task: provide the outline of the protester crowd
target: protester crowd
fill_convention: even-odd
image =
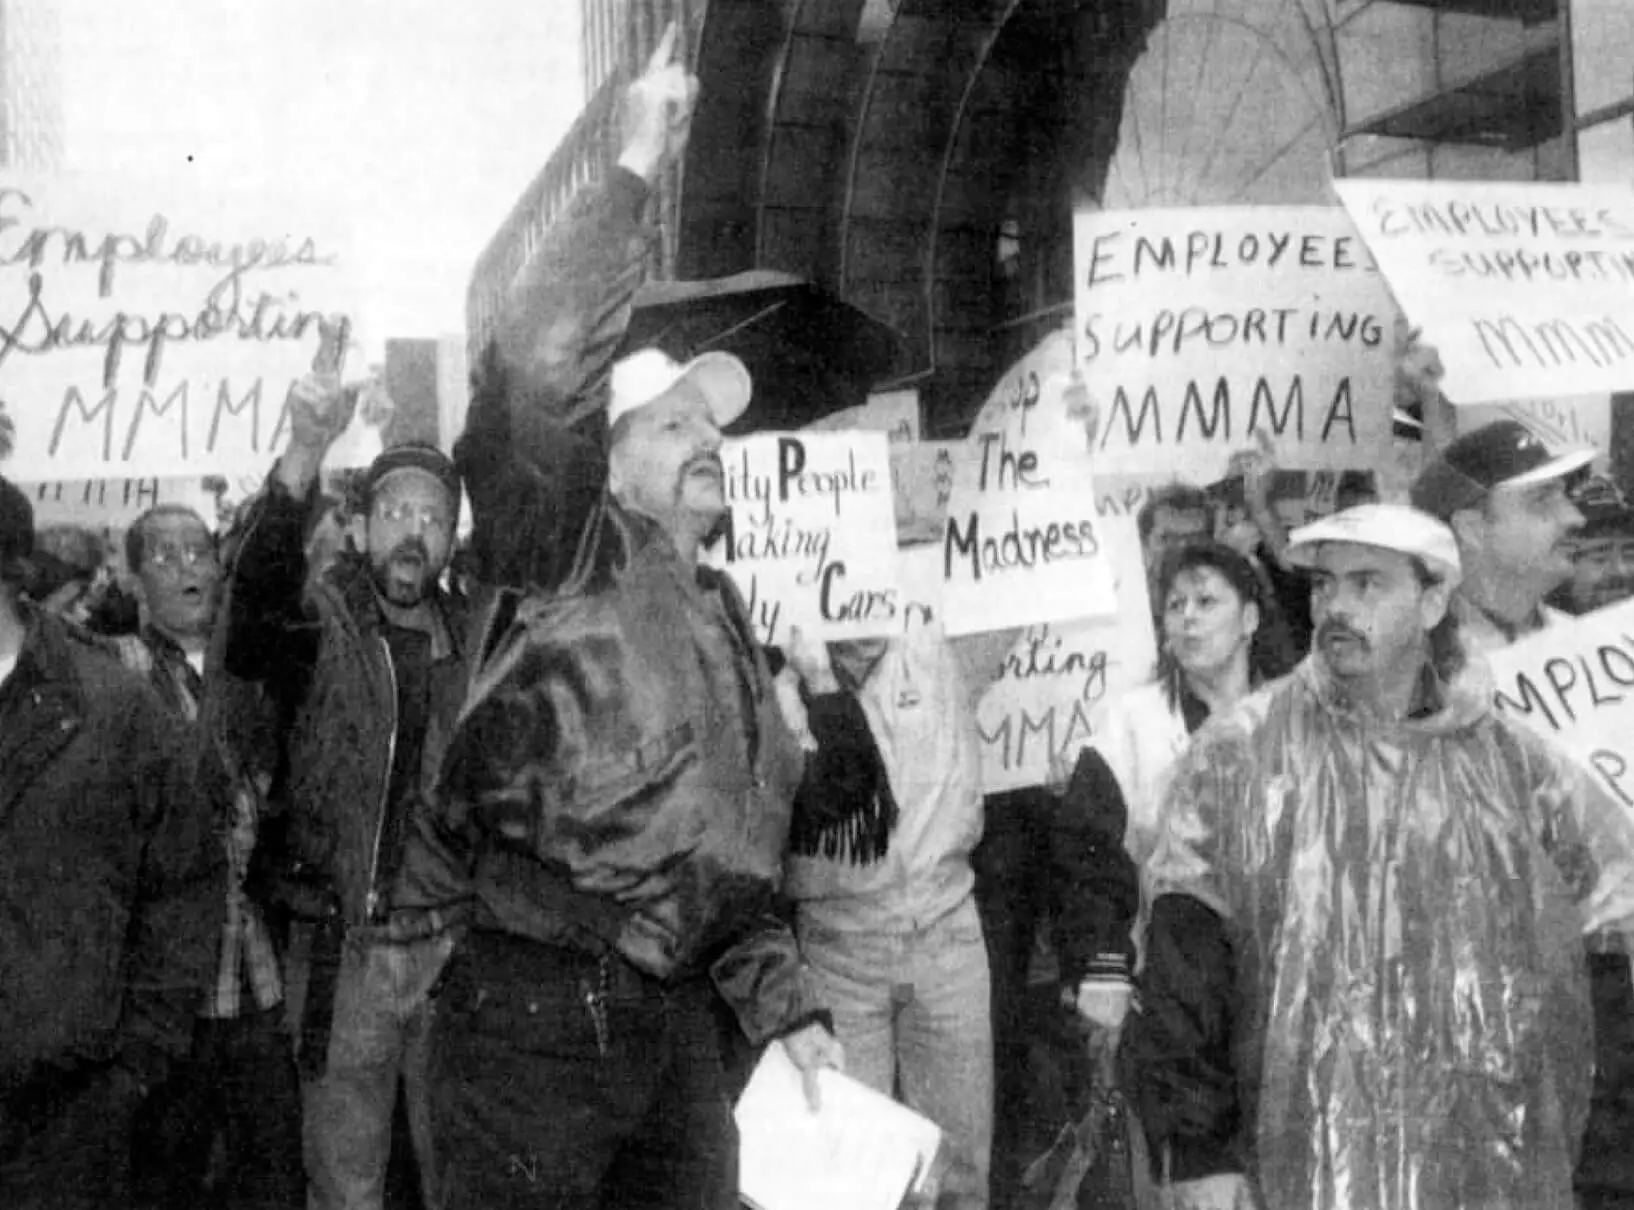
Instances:
[[[1497,421],[1443,442],[1424,422],[1424,464],[1406,502],[1381,501],[1367,473],[1345,476],[1332,512],[1315,518],[1279,508],[1274,449],[1243,450],[1223,481],[1152,490],[1138,523],[1160,653],[1150,681],[1103,705],[1091,738],[1034,797],[1044,848],[1028,888],[1048,915],[1050,1027],[1093,1068],[1045,1110],[1041,1136],[1008,1120],[1032,1027],[1013,1010],[1043,923],[999,904],[1018,871],[992,859],[975,711],[1016,632],[948,638],[933,624],[898,639],[760,644],[733,581],[699,559],[726,506],[721,432],[749,408],[757,386],[736,356],[614,347],[645,253],[644,203],[683,143],[696,88],[665,45],[625,98],[619,168],[575,204],[478,374],[472,416],[452,458],[427,444],[385,448],[339,502],[320,488],[357,399],[334,374],[313,374],[292,394],[290,439],[260,492],[222,526],[181,505],[158,505],[129,525],[117,580],[105,574],[99,535],[36,531],[27,494],[0,479],[0,1205],[11,1207],[730,1207],[737,1203],[734,1103],[761,1048],[780,1042],[818,1105],[823,1069],[839,1069],[937,1121],[947,1142],[917,1202],[950,1207],[1168,1204],[1183,1207],[1608,1207],[1634,1205],[1634,1010],[1625,937],[1634,920],[1634,820],[1566,757],[1495,712],[1484,660],[1495,649],[1634,595],[1634,513],[1584,450],[1551,450],[1516,421]],[[605,480],[588,493],[561,468],[583,450],[554,419],[605,393]],[[1439,407],[1433,372],[1409,371],[1404,390],[1414,408]],[[469,547],[456,550],[463,490],[474,511]],[[407,1157],[415,1188],[392,1187],[393,1156]]]

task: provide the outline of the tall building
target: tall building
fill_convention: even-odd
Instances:
[[[903,332],[929,436],[957,436],[1006,367],[1072,316],[1072,216],[1075,208],[1245,204],[1331,204],[1331,175],[1465,179],[1634,181],[1634,0],[830,0],[777,4],[750,0],[583,0],[588,107],[482,258],[471,286],[472,351],[479,349],[517,272],[576,192],[608,169],[617,89],[674,16],[703,89],[684,165],[659,188],[660,276],[697,279],[768,267],[810,277]]]
[[[581,0],[581,59],[586,97],[593,96],[609,77],[620,71],[637,68],[652,51],[670,21],[678,23],[682,46],[691,46],[706,7],[706,0]]]
[[[61,8],[60,0],[0,0],[0,165],[36,169],[53,169],[60,165],[64,149]]]

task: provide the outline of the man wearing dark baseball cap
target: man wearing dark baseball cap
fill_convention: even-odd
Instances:
[[[406,855],[417,813],[427,797],[442,737],[453,727],[467,679],[464,603],[439,585],[453,548],[460,499],[458,476],[450,459],[432,445],[406,444],[383,451],[366,471],[360,550],[341,553],[321,577],[308,576],[304,540],[324,503],[317,489],[321,466],[349,424],[355,396],[332,377],[313,374],[291,391],[291,439],[248,519],[227,587],[226,672],[264,686],[289,719],[285,819],[279,843],[258,842],[249,891],[300,922],[290,952],[304,954],[289,982],[304,985],[299,1046],[310,1208],[380,1207],[400,1077],[414,1123],[428,1121],[426,1063],[431,991],[453,947],[455,890],[447,900],[428,901]],[[413,1134],[426,1205],[438,1205],[435,1164],[423,1129]]]
[[[1572,575],[1570,538],[1585,520],[1567,493],[1574,480],[1585,473],[1596,452],[1587,446],[1553,451],[1521,422],[1501,419],[1457,437],[1420,475],[1410,491],[1413,505],[1447,523],[1457,536],[1465,577],[1453,603],[1468,650],[1489,651],[1542,628],[1559,616],[1542,604],[1546,595]]]

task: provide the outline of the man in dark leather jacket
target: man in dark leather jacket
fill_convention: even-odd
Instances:
[[[838,1060],[838,1048],[815,1009],[778,894],[801,752],[784,719],[741,600],[726,577],[697,565],[697,548],[725,508],[719,429],[748,405],[749,374],[733,356],[707,353],[683,367],[656,350],[640,350],[613,368],[612,436],[599,571],[553,595],[524,600],[481,671],[450,750],[429,840],[471,877],[478,906],[440,997],[433,1037],[433,1097],[450,1207],[684,1205],[727,1209],[736,1206],[735,1139],[715,1007],[724,999],[752,1043],[779,1037],[807,1075]]]

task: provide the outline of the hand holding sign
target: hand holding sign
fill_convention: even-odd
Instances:
[[[620,116],[621,151],[618,163],[651,185],[665,165],[675,160],[685,145],[700,83],[676,58],[678,27],[672,21],[658,43],[644,73],[625,91]]]
[[[1067,415],[1069,419],[1082,425],[1086,436],[1086,447],[1092,451],[1099,431],[1100,409],[1094,400],[1078,365],[1074,363],[1064,395]]]

